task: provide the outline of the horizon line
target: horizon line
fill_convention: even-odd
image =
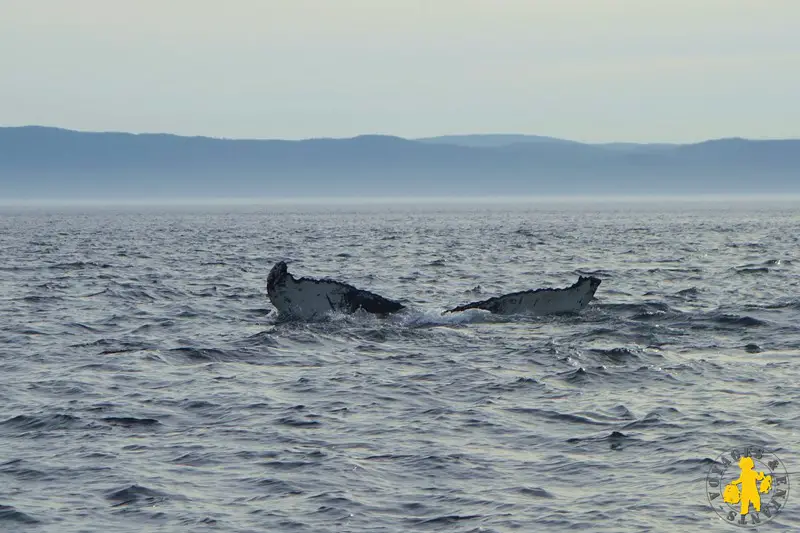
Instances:
[[[0,208],[91,207],[257,207],[282,206],[359,206],[395,204],[405,206],[417,204],[434,205],[478,205],[519,204],[537,205],[546,204],[571,205],[629,204],[634,203],[710,203],[717,204],[771,202],[791,202],[800,201],[800,193],[745,193],[643,194],[597,195],[575,195],[561,194],[543,195],[453,196],[339,196],[317,197],[290,196],[284,197],[192,197],[90,198],[0,198]]]
[[[709,142],[731,140],[740,140],[756,142],[771,141],[787,141],[800,140],[800,137],[745,137],[738,135],[723,137],[707,138],[702,140],[685,142],[665,141],[627,141],[623,140],[611,141],[583,141],[570,138],[530,133],[501,132],[487,133],[448,133],[415,137],[406,137],[389,133],[363,133],[352,136],[336,137],[327,136],[313,137],[291,138],[226,137],[220,136],[184,134],[171,132],[147,131],[99,130],[88,130],[59,126],[36,124],[12,125],[0,125],[0,129],[30,129],[34,128],[47,129],[86,134],[117,134],[137,136],[167,136],[187,138],[229,141],[264,141],[297,142],[327,140],[352,140],[367,137],[383,137],[400,139],[415,142],[419,142],[451,137],[492,137],[513,136],[548,139],[554,142],[570,142],[580,144],[601,146],[606,145],[624,144],[639,145],[669,145],[673,146],[703,144]]]

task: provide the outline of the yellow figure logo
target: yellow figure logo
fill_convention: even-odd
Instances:
[[[786,506],[789,492],[789,474],[780,459],[773,453],[758,447],[746,447],[743,454],[741,449],[733,449],[719,456],[712,464],[706,479],[706,486],[709,503],[718,516],[730,524],[745,527],[757,527],[771,520]]]
[[[746,456],[739,459],[740,476],[725,487],[723,498],[726,503],[732,504],[741,503],[740,512],[741,515],[748,515],[751,503],[756,512],[761,512],[761,500],[759,492],[765,494],[769,492],[772,484],[772,475],[766,475],[762,472],[754,471],[754,463],[752,457]],[[759,487],[757,487],[756,481],[762,481]],[[738,486],[738,485],[741,485],[741,493]]]

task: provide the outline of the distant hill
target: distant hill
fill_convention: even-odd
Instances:
[[[515,144],[532,143],[557,143],[580,144],[575,141],[566,140],[553,137],[517,134],[469,134],[465,135],[451,135],[414,139],[420,142],[439,144],[447,144],[470,147],[502,147]]]
[[[756,193],[800,192],[800,140],[767,140],[725,139],[682,145],[617,143],[590,144],[545,137],[509,135],[452,136],[418,140],[372,134],[348,139],[272,140],[237,140],[155,134],[93,133],[35,126],[0,128],[0,199],[46,198],[51,199],[92,198],[366,196],[464,196],[561,194]]]

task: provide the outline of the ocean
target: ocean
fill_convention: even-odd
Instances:
[[[323,532],[735,531],[709,500],[709,474],[717,458],[754,445],[779,457],[790,478],[800,470],[800,201],[750,203],[743,201],[560,202],[192,206],[0,207],[0,532]],[[295,276],[331,277],[406,303],[410,310],[387,318],[345,314],[310,323],[279,320],[266,295],[266,275],[277,260],[286,260]],[[479,311],[441,316],[445,308],[518,290],[572,285],[580,274],[602,278],[595,300],[580,315],[498,317]],[[794,530],[800,522],[800,502],[790,489],[784,505],[761,530]]]

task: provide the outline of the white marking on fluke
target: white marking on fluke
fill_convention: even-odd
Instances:
[[[524,314],[542,315],[577,312],[585,308],[592,299],[601,282],[598,278],[581,276],[577,282],[570,287],[557,289],[545,288],[512,293],[480,301],[465,304],[446,311],[442,314],[459,312],[471,309],[483,309],[499,315]]]
[[[270,271],[267,282],[267,291],[270,300],[282,316],[301,319],[315,319],[332,312],[353,313],[361,309],[369,313],[382,315],[397,312],[405,307],[401,304],[368,291],[359,289],[351,285],[330,279],[294,278],[289,272],[285,262],[279,261]]]

